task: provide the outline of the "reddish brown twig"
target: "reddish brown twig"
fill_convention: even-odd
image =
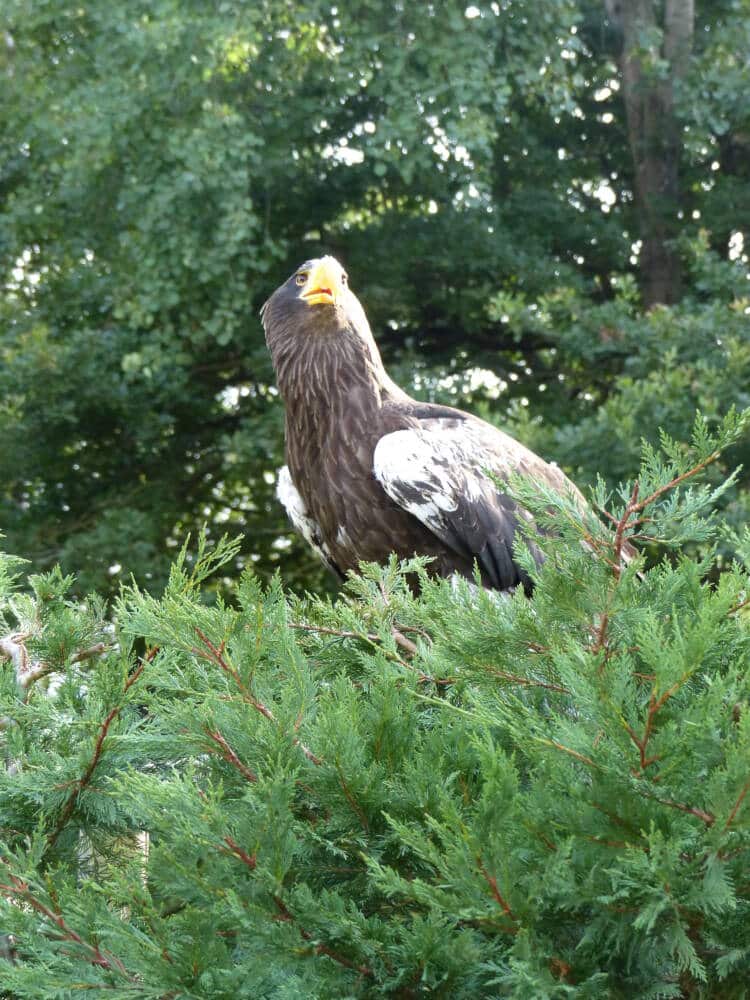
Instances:
[[[628,848],[632,846],[629,842],[623,841],[609,840],[594,836],[587,836],[585,839],[593,843],[616,849]]]
[[[594,640],[590,648],[591,652],[595,655],[603,651],[605,655],[603,661],[602,666],[607,662],[609,652],[608,639],[609,612],[604,610],[600,618],[599,624],[594,633]]]
[[[692,468],[673,478],[670,482],[659,487],[646,497],[639,500],[640,483],[636,480],[630,498],[620,518],[616,521],[615,536],[613,546],[614,553],[613,564],[613,570],[615,577],[619,579],[622,571],[622,558],[624,549],[626,545],[626,532],[635,527],[654,520],[646,517],[637,517],[648,507],[664,495],[704,470],[720,456],[720,452],[716,451]],[[608,515],[611,521],[612,516]]]
[[[628,723],[624,724],[626,731],[639,751],[640,772],[642,773],[652,764],[659,760],[659,755],[646,756],[648,743],[653,732],[654,721],[658,712],[670,697],[676,693],[692,672],[686,672],[681,678],[672,685],[657,699],[655,690],[653,688],[650,696],[649,705],[643,736],[639,737]]]
[[[482,669],[486,670],[489,674],[493,676],[511,683],[526,687],[537,687],[559,693],[569,695],[571,692],[567,689],[558,685],[512,674],[511,673],[493,668],[483,663]]]
[[[374,971],[365,965],[359,964],[324,944],[316,944],[314,948],[315,955],[325,955],[344,967],[357,972],[369,978],[374,978]],[[303,939],[309,942],[313,942],[313,935],[298,924],[294,916],[279,896],[274,896],[273,901],[279,912],[278,920],[295,925]]]
[[[323,634],[343,638],[363,639],[369,642],[379,642],[380,638],[376,633],[363,633],[352,630],[335,629],[330,627],[318,626],[306,623],[290,622],[289,628],[306,632]]]
[[[78,651],[71,656],[69,662],[72,663],[82,662],[101,654],[107,650],[108,646],[105,642],[100,642],[95,644],[87,649]]]
[[[699,464],[673,479],[668,483],[659,487],[651,494],[643,500],[638,503],[634,509],[633,513],[639,513],[656,500],[666,493],[674,489],[688,479],[693,477],[701,472],[720,457],[721,451],[715,451]]]
[[[402,648],[412,655],[418,654],[418,648],[414,642],[406,637],[401,631],[394,626],[391,630],[391,633],[396,643]]]
[[[500,891],[497,882],[496,877],[489,874],[485,866],[481,855],[477,853],[476,860],[477,866],[482,876],[490,888],[493,897],[508,918],[515,923],[518,923],[518,919],[512,910],[509,904]],[[510,933],[517,934],[517,928],[504,928]]]
[[[427,674],[420,673],[418,677],[418,682],[422,684],[433,684],[437,687],[449,687],[457,683],[458,678],[454,677],[437,678]]]
[[[637,499],[639,492],[639,482],[636,481],[633,488],[630,499],[620,519],[617,524],[613,546],[614,552],[614,566],[613,570],[616,578],[619,579],[622,568],[622,555],[625,539],[625,532],[628,526],[630,518],[638,509]]]
[[[747,606],[750,602],[750,596],[748,596],[731,607],[727,613],[729,615],[735,614],[739,611]]]
[[[32,894],[26,881],[7,871],[8,883],[0,883],[0,889],[6,896],[15,897],[55,925],[64,941],[69,941],[79,946],[84,953],[82,957],[90,964],[104,969],[118,972],[133,983],[137,978],[129,974],[121,960],[114,955],[103,952],[98,946],[83,939],[78,933],[68,926],[60,912],[56,912]]]
[[[643,796],[663,805],[694,816],[700,819],[709,827],[714,824],[716,817],[712,814],[702,809],[668,799],[659,798],[646,792],[642,792]]]
[[[73,787],[64,804],[54,828],[48,835],[47,840],[49,848],[54,845],[68,822],[76,806],[79,795],[90,784],[103,752],[104,744],[112,724],[119,715],[125,704],[121,703],[111,709],[99,727],[93,753],[83,774],[73,783]],[[148,658],[146,658],[126,680],[124,686],[123,693],[126,694],[143,672]]]
[[[142,660],[136,669],[126,679],[124,690],[126,693],[140,677],[145,668],[146,663],[151,661],[147,658]]]
[[[240,760],[236,753],[229,744],[223,735],[217,730],[212,730],[207,727],[206,732],[207,736],[220,747],[220,755],[237,770],[251,783],[257,782],[258,778],[256,774]]]
[[[219,847],[219,850],[232,855],[236,857],[240,860],[253,872],[257,866],[257,859],[255,854],[250,855],[233,840],[234,839],[227,835],[223,837],[223,842],[227,847]]]
[[[543,738],[539,741],[546,745],[552,746],[571,756],[590,767],[599,770],[599,766],[592,759],[585,755],[552,739]]]
[[[658,799],[660,803],[695,816],[703,821],[707,826],[711,826],[715,821],[715,816],[711,813],[697,807],[693,807],[670,800]]]
[[[740,792],[738,797],[729,815],[724,827],[725,831],[731,826],[740,808],[745,797],[750,789],[750,780],[749,778]]]
[[[256,698],[245,684],[236,668],[227,660],[224,654],[225,645],[215,646],[201,630],[196,627],[195,631],[205,648],[192,647],[191,652],[195,655],[208,660],[221,668],[224,673],[231,677],[240,692],[244,701],[252,706],[257,711],[278,728],[281,728],[278,721],[272,712],[263,702]],[[298,746],[302,751],[306,758],[316,765],[320,765],[322,761],[303,743],[295,737],[292,741],[293,745]]]
[[[634,836],[639,837],[640,833],[631,823],[625,820],[617,814],[612,812],[598,802],[592,802],[591,805],[609,819],[616,825],[621,826]]]
[[[56,842],[71,816],[75,808],[79,795],[89,784],[101,757],[104,743],[111,724],[119,714],[122,706],[115,706],[110,711],[100,726],[95,745],[94,752],[82,776],[73,783],[73,789],[69,795],[58,818],[57,824],[47,837],[48,844],[51,848]]]

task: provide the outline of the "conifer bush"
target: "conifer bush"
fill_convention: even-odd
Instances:
[[[28,592],[16,590],[17,559],[0,562],[0,724],[5,766],[0,777],[0,995],[5,998],[291,998],[374,997],[527,998],[745,997],[750,979],[750,634],[748,630],[750,533],[732,540],[738,561],[724,572],[681,553],[686,540],[716,541],[725,529],[711,512],[723,488],[700,478],[722,449],[744,434],[748,416],[732,414],[712,429],[699,418],[689,448],[664,437],[659,452],[646,447],[639,479],[610,496],[601,484],[587,518],[562,496],[540,495],[518,481],[512,489],[550,531],[543,568],[524,556],[536,583],[533,597],[500,598],[468,583],[432,580],[422,562],[362,567],[337,600],[288,597],[279,581],[264,590],[248,572],[230,602],[217,596],[208,579],[237,551],[232,540],[181,552],[160,598],[130,585],[109,611],[95,598],[71,600],[71,580],[56,572],[32,578]],[[627,553],[638,542],[660,547],[664,557],[651,566]]]

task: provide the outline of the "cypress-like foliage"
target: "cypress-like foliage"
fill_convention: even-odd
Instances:
[[[229,605],[205,586],[206,578],[237,552],[231,540],[181,553],[160,598],[125,587],[108,622],[100,601],[72,602],[65,596],[71,583],[57,572],[32,579],[29,593],[14,590],[14,559],[0,562],[0,709],[5,767],[0,777],[1,997],[6,998],[289,998],[374,997],[527,998],[745,997],[750,974],[750,639],[747,622],[750,534],[733,542],[744,561],[722,571],[680,553],[686,540],[717,536],[710,509],[725,484],[711,482],[710,466],[720,450],[742,434],[748,417],[731,414],[714,432],[699,418],[689,449],[665,438],[660,453],[646,449],[640,479],[612,497],[601,486],[594,500],[605,516],[582,518],[572,503],[513,484],[520,500],[556,530],[542,541],[548,557],[541,570],[528,558],[536,593],[504,599],[468,584],[431,580],[420,562],[363,567],[336,602],[288,598],[279,581],[264,591],[248,572]],[[667,548],[653,567],[627,553],[629,541]],[[408,586],[415,573],[422,580],[419,597]]]

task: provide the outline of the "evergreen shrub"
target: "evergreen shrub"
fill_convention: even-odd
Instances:
[[[4,998],[314,998],[373,997],[528,998],[745,997],[750,979],[750,637],[747,624],[750,533],[732,540],[739,561],[722,573],[681,553],[687,539],[716,540],[724,529],[710,511],[724,486],[700,485],[702,471],[745,430],[747,415],[731,415],[712,429],[699,418],[689,448],[664,438],[659,452],[646,447],[639,480],[610,496],[601,484],[593,499],[603,516],[582,517],[569,501],[513,483],[518,498],[556,531],[542,540],[548,557],[540,570],[521,552],[536,581],[534,596],[501,598],[468,583],[432,580],[422,562],[362,567],[337,600],[289,597],[278,581],[265,591],[248,572],[230,603],[217,596],[207,579],[237,550],[232,540],[180,554],[162,597],[126,586],[109,614],[98,599],[71,600],[71,580],[56,572],[32,578],[27,593],[15,588],[18,561],[6,556],[0,565],[0,709],[5,767],[0,777],[0,930],[4,934],[0,994]],[[650,568],[627,547],[640,541],[662,546],[663,558]]]

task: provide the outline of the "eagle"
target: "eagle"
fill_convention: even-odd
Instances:
[[[587,506],[580,492],[554,463],[547,463],[508,434],[473,415],[452,407],[414,400],[386,372],[363,308],[350,286],[346,271],[333,256],[307,260],[269,297],[260,313],[285,411],[285,465],[279,472],[276,492],[293,525],[330,569],[342,578],[362,561],[384,563],[392,553],[403,559],[417,555],[430,557],[429,571],[444,577],[480,578],[485,588],[509,593],[520,585],[529,594],[533,583],[514,555],[514,541],[521,524],[528,528],[533,518],[500,489],[486,471],[491,470],[501,481],[516,473],[571,497],[583,509]],[[537,563],[542,563],[541,551],[526,539]]]

